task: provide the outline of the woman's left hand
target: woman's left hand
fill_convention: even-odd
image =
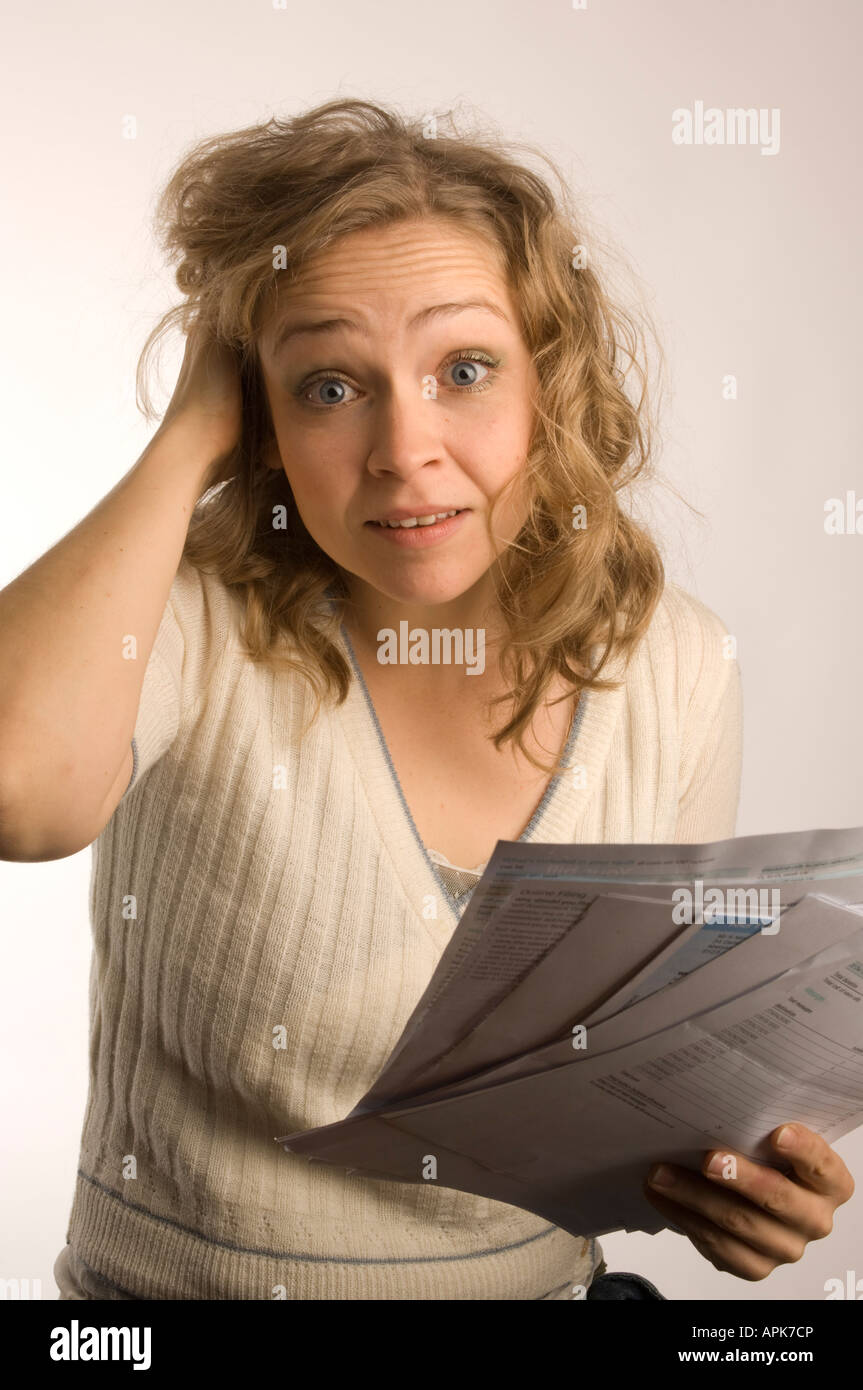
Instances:
[[[792,1164],[793,1172],[787,1176],[773,1168],[753,1161],[733,1150],[713,1149],[706,1152],[701,1174],[677,1165],[660,1165],[674,1174],[674,1185],[661,1188],[648,1187],[659,1165],[651,1169],[644,1187],[645,1196],[657,1210],[686,1235],[697,1250],[719,1270],[752,1281],[762,1280],[779,1265],[799,1261],[809,1241],[831,1234],[835,1209],[850,1199],[856,1186],[845,1163],[823,1138],[798,1122],[778,1127],[769,1138],[778,1155]],[[787,1148],[777,1142],[784,1129],[792,1139]],[[711,1160],[717,1172],[710,1172]]]

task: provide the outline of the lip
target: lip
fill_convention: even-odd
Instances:
[[[409,548],[422,548],[447,538],[459,528],[470,514],[470,509],[463,509],[456,515],[426,526],[417,526],[409,528],[380,526],[371,520],[364,524],[365,528],[379,536],[383,541]],[[418,514],[407,513],[406,518]],[[431,512],[418,515],[430,515]]]

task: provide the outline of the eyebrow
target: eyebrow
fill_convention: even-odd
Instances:
[[[321,335],[341,329],[348,329],[368,337],[368,328],[345,316],[320,320],[302,320],[282,325],[275,338],[273,348],[274,355],[278,354],[291,339],[306,335]],[[511,322],[503,309],[489,299],[480,298],[466,301],[453,301],[424,307],[409,321],[410,328],[438,317],[448,317],[467,310],[476,309],[492,313],[507,323]]]

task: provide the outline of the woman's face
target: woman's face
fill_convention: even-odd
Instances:
[[[523,467],[533,427],[532,395],[539,387],[502,269],[484,241],[431,218],[351,233],[307,265],[298,284],[282,288],[258,349],[278,447],[268,462],[284,469],[304,525],[317,544],[344,569],[397,603],[434,606],[458,598],[478,583],[506,542],[517,536],[525,517],[523,496],[508,494],[495,516],[496,552],[488,543],[483,517],[496,493]],[[394,530],[374,524],[395,514],[421,518],[458,509],[464,514],[451,523]]]

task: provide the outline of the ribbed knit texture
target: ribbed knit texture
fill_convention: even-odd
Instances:
[[[404,799],[346,634],[339,638],[355,672],[345,705],[327,705],[305,735],[314,697],[302,676],[257,668],[239,649],[239,601],[217,580],[182,561],[146,671],[135,731],[136,766],[129,788],[93,848],[90,1084],[68,1240],[76,1257],[122,1294],[151,1299],[562,1299],[590,1281],[602,1256],[598,1242],[574,1237],[528,1211],[429,1183],[382,1182],[286,1152],[273,1137],[343,1119],[378,1076],[434,970],[471,893],[455,900],[423,846]],[[582,772],[552,780],[522,839],[553,842],[704,841],[733,835],[739,791],[742,727],[739,668],[723,651],[724,626],[701,602],[670,584],[627,671],[620,691],[583,693],[567,744],[567,762]]]

